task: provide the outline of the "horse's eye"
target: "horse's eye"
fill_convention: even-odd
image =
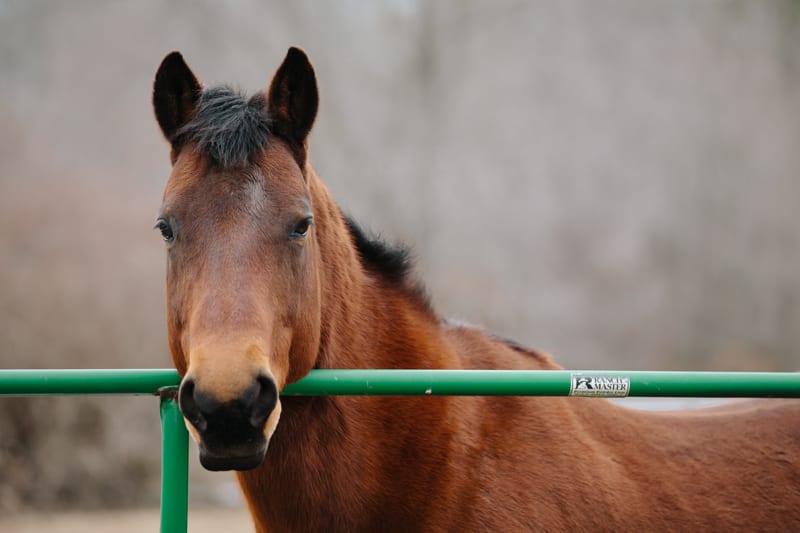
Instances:
[[[310,229],[313,224],[313,217],[309,216],[297,223],[292,232],[292,238],[301,238],[306,237]]]
[[[174,233],[172,227],[168,221],[162,218],[158,220],[154,228],[159,230],[161,234],[164,241],[170,243],[174,241]]]

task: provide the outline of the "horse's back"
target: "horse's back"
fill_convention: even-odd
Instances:
[[[600,399],[521,397],[471,397],[454,399],[453,415],[464,430],[453,439],[453,457],[455,492],[460,495],[459,512],[451,515],[451,524],[463,530],[465,523],[474,525],[473,529],[598,530],[764,530],[783,529],[800,530],[800,400],[739,401],[704,409],[665,413],[634,411]],[[558,369],[547,355],[482,335],[477,331],[463,328],[454,334],[465,368]]]
[[[481,398],[477,417],[481,437],[472,450],[479,457],[464,461],[475,471],[473,503],[476,522],[490,528],[515,524],[533,529],[662,530],[666,529],[750,531],[759,530],[800,530],[800,401],[762,401],[692,413],[651,414],[631,413],[603,400],[560,398]]]

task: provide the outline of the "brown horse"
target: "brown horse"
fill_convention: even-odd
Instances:
[[[153,98],[156,118],[171,146],[172,169],[157,225],[167,244],[167,298],[169,343],[175,365],[183,378],[178,398],[189,429],[199,445],[201,463],[210,470],[235,470],[258,531],[800,531],[800,403],[788,401],[763,401],[717,410],[664,414],[630,411],[600,399],[495,397],[278,397],[281,389],[316,368],[558,369],[548,355],[520,347],[477,329],[441,320],[410,273],[408,254],[370,237],[343,214],[308,161],[308,137],[319,105],[315,74],[304,52],[291,48],[266,92],[247,98],[225,87],[203,88],[178,52],[167,55],[156,74]]]

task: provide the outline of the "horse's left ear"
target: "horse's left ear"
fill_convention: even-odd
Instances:
[[[274,76],[268,92],[268,110],[273,122],[273,131],[299,147],[305,148],[306,139],[313,125],[318,107],[318,93],[315,74],[312,66],[306,54],[300,48],[292,47],[288,50],[286,57]]]

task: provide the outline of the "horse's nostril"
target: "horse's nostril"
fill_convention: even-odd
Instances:
[[[265,423],[274,409],[277,402],[278,394],[277,387],[274,381],[269,376],[262,375],[257,378],[257,392],[252,399],[247,399],[252,401],[251,413],[249,420],[250,424],[259,430]]]
[[[207,426],[207,422],[198,405],[195,396],[195,386],[194,381],[190,378],[185,378],[180,387],[178,397],[180,410],[185,418],[199,431],[204,431]]]
[[[267,376],[259,376],[237,399],[226,402],[220,402],[211,395],[197,387],[192,377],[186,377],[181,384],[178,396],[179,404],[182,414],[201,434],[207,431],[227,433],[239,424],[244,423],[260,431],[263,427],[276,405],[278,397],[278,392],[274,380]]]

